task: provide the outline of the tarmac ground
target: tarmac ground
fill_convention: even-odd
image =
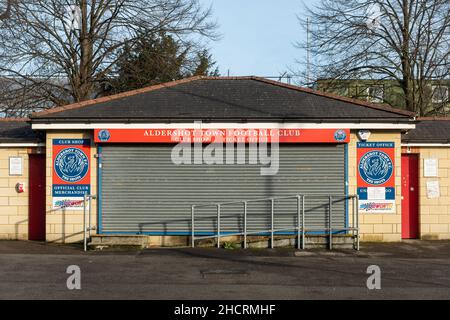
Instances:
[[[61,245],[24,241],[0,241],[0,299],[147,299],[234,300],[248,299],[267,300],[314,299],[450,299],[450,241],[406,241],[399,243],[362,243],[361,250],[328,250],[262,249],[232,250],[209,248],[199,248],[147,249],[139,251],[91,251],[84,253],[80,245]],[[68,283],[73,273],[67,273],[69,266],[79,267],[79,279],[80,289],[69,290]],[[369,266],[377,266],[380,272],[380,289],[368,289],[367,282],[374,283]]]

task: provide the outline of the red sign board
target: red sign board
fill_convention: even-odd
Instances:
[[[52,160],[53,166],[52,183],[53,209],[66,208],[73,210],[78,210],[82,209],[82,202],[85,194],[90,194],[90,139],[54,139],[52,149]]]
[[[358,187],[395,187],[395,152],[394,143],[388,142],[359,142],[357,148],[358,173],[357,178]]]
[[[357,142],[357,181],[359,200],[359,211],[367,213],[395,213],[395,144],[392,142]]]
[[[263,142],[296,143],[348,143],[350,138],[350,129],[291,129],[95,129],[95,143],[178,143],[182,142],[189,143],[197,142],[206,143],[240,143]]]

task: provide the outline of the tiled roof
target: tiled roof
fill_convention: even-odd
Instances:
[[[424,117],[422,118],[418,118],[419,122],[416,124],[416,128],[402,135],[402,142],[407,143],[450,143],[450,118],[442,118]]]
[[[376,105],[366,102],[338,96],[256,77],[194,77],[96,99],[60,107],[33,114],[32,122],[47,121],[124,121],[136,122],[168,120],[173,121],[182,121],[203,120],[220,121],[341,121],[354,120],[364,122],[393,122],[408,121],[413,117],[412,113],[382,105]]]
[[[0,119],[0,143],[18,143],[37,142],[41,141],[39,135],[31,129],[31,126],[28,119],[22,118],[8,118],[6,119]]]

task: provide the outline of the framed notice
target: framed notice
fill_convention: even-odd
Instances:
[[[430,199],[436,199],[440,197],[440,192],[439,181],[427,181],[426,184],[427,194],[427,198]]]
[[[438,160],[436,159],[424,159],[424,177],[437,177],[438,175]]]
[[[22,157],[10,157],[9,160],[9,175],[12,176],[19,176],[23,175],[23,161]]]
[[[385,200],[386,196],[386,188],[384,187],[368,187],[367,190],[367,196],[368,200]]]

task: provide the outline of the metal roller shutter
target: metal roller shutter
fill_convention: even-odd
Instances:
[[[340,228],[345,226],[345,202],[344,198],[345,186],[345,145],[309,144],[291,144],[279,145],[279,173],[273,176],[260,176],[261,165],[225,165],[174,165],[171,160],[172,145],[129,145],[106,145],[102,147],[101,201],[102,233],[127,232],[132,233],[189,234],[191,205],[303,194],[307,195],[305,203],[307,228],[323,228],[327,226],[328,212],[328,199],[325,194],[342,195],[333,199],[333,228]],[[270,201],[265,202],[252,202],[248,204],[248,231],[258,231],[270,228]],[[297,203],[295,199],[275,201],[275,228],[289,228],[297,224]],[[221,233],[243,231],[242,205],[233,204],[221,207]],[[196,233],[210,233],[216,231],[216,207],[209,207],[196,210]]]

